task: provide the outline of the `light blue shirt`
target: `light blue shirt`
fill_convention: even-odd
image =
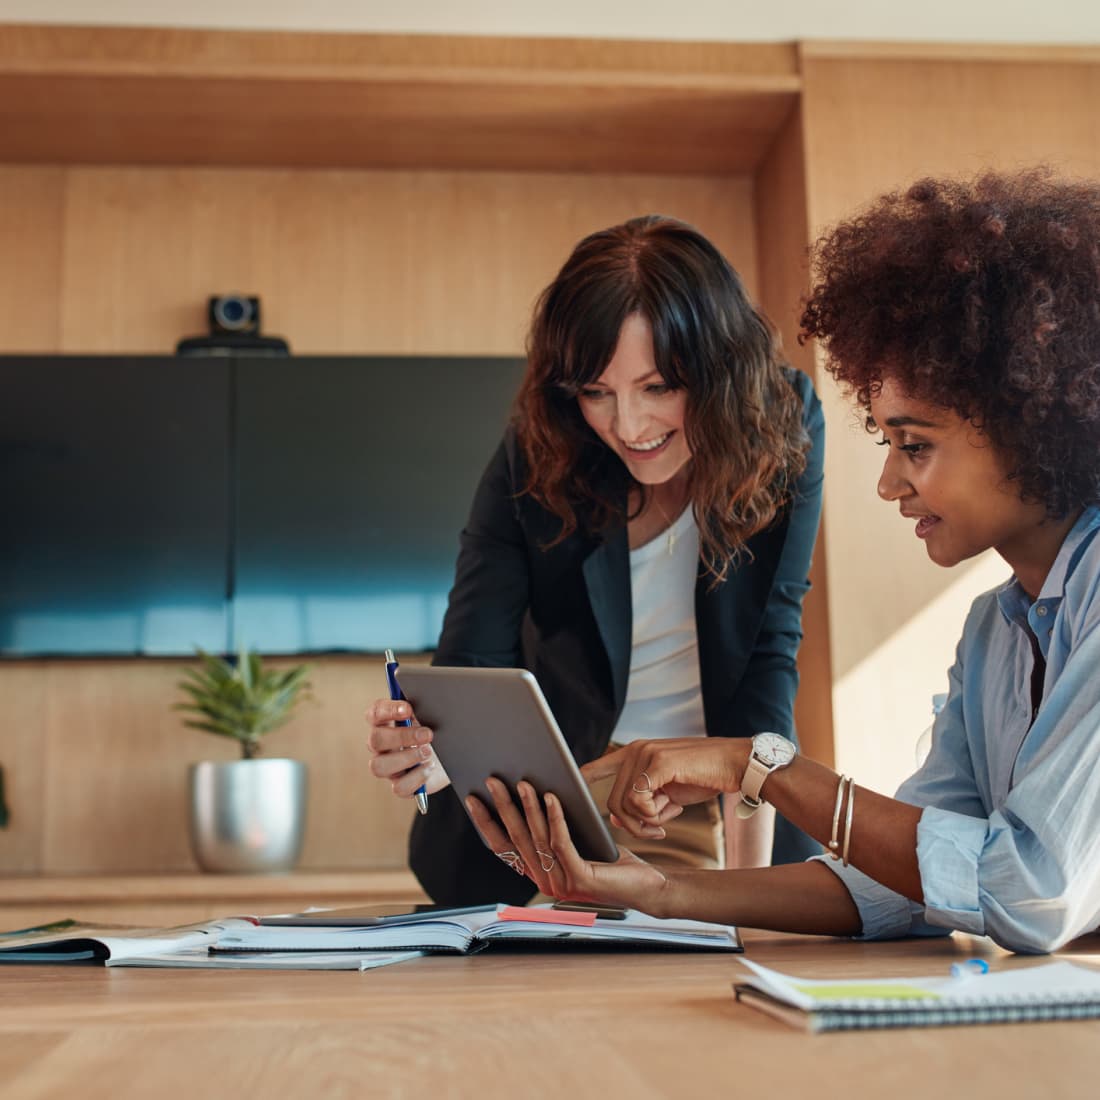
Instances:
[[[1067,536],[1034,604],[1015,578],[973,601],[949,676],[949,696],[933,727],[931,752],[921,769],[898,789],[897,799],[924,808],[918,825],[917,854],[925,903],[921,906],[884,887],[855,869],[824,859],[847,886],[861,914],[863,939],[943,934],[954,929],[987,936],[1015,951],[1048,952],[1100,925],[1100,506],[1087,508]],[[1034,633],[1046,661],[1041,703],[1032,723],[1031,676],[1034,662],[1028,628]]]

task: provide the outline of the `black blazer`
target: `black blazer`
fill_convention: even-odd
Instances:
[[[509,429],[482,477],[461,540],[455,578],[434,665],[529,667],[536,677],[579,764],[603,753],[625,702],[633,625],[626,525],[598,537],[579,531],[549,549],[543,549],[560,531],[560,520],[524,493],[525,463],[513,429]],[[806,468],[787,507],[772,526],[750,539],[748,549],[720,586],[700,570],[695,596],[702,699],[708,736],[746,737],[768,729],[795,738],[793,707],[798,681],[795,656],[802,637],[801,612],[821,510],[825,425],[819,400],[808,376],[787,367],[786,374],[803,402],[803,425],[811,441]],[[438,903],[454,905],[496,901],[523,903],[534,893],[533,883],[510,870],[485,848],[451,788],[429,798],[429,813],[414,820],[409,843],[409,863],[427,893]],[[777,815],[773,862],[796,862],[820,850],[815,842]]]

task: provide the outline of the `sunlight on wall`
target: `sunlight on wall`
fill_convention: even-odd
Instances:
[[[916,771],[916,742],[932,719],[931,695],[947,691],[947,675],[970,603],[978,595],[1005,582],[1012,573],[1002,558],[990,551],[978,559],[928,605],[912,617],[834,685],[834,719],[837,732],[836,769],[853,776],[860,785],[891,795],[902,780]]]

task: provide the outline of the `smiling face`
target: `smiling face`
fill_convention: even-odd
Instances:
[[[686,467],[692,456],[684,432],[687,403],[687,391],[670,389],[658,370],[655,360],[651,325],[641,314],[630,314],[623,323],[614,354],[600,377],[580,390],[576,401],[585,421],[606,445],[617,454],[637,481],[643,484],[656,485],[668,482]]]
[[[871,415],[888,449],[877,492],[885,500],[898,502],[902,516],[916,521],[915,535],[924,541],[929,558],[941,566],[952,566],[992,547],[1013,567],[1024,588],[1035,597],[1074,518],[1049,522],[1043,504],[1021,500],[1016,483],[1008,479],[1009,468],[1003,456],[974,424],[947,408],[922,402],[907,395],[887,377],[871,401]]]

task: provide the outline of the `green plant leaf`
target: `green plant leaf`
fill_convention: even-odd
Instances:
[[[183,724],[188,727],[203,730],[216,735],[238,740],[242,739],[237,730],[230,728],[226,728],[213,723],[191,720],[185,720]]]
[[[253,651],[245,658],[244,663],[248,671],[248,680],[253,685],[258,685],[262,683],[264,676],[264,671],[259,654]]]
[[[286,724],[298,704],[309,697],[308,666],[302,665],[283,670],[266,669],[258,652],[241,650],[236,665],[199,649],[199,666],[185,669],[178,686],[188,700],[173,705],[173,709],[195,716],[184,721],[184,725],[238,740],[246,759],[261,751],[261,736]]]

